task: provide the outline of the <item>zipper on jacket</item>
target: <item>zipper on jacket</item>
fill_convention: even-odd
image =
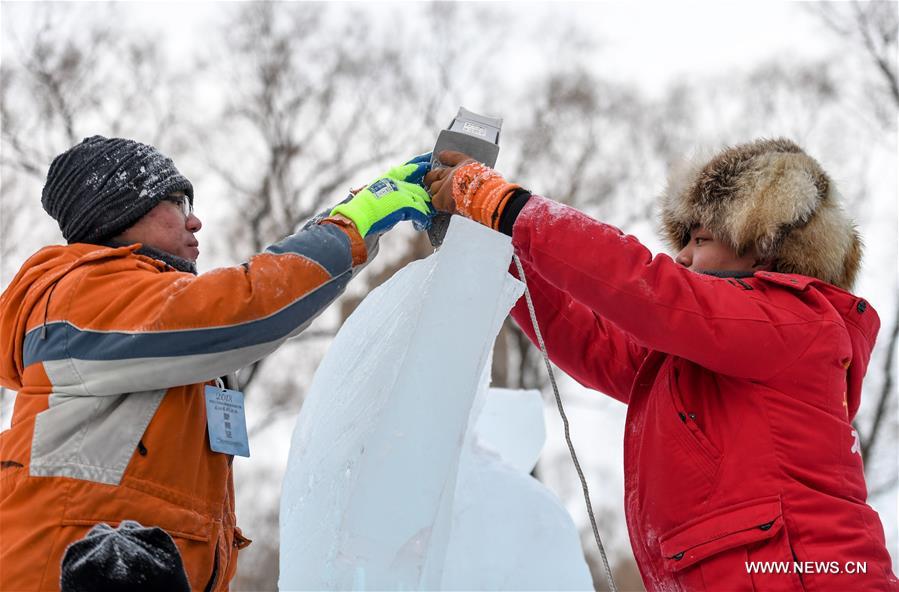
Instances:
[[[41,340],[45,340],[47,332],[47,324],[50,301],[53,293],[57,285],[58,285],[59,279],[58,279],[53,282],[50,288],[45,306],[44,316],[43,321],[40,337]]]
[[[148,450],[140,439],[137,446],[138,447],[138,451],[141,456],[147,456],[147,454]]]
[[[218,576],[218,555],[219,545],[217,542],[215,549],[213,560],[213,568],[211,576],[209,581],[204,589],[204,592],[212,592],[215,588],[217,582]]]

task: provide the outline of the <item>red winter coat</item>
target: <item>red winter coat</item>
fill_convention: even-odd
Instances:
[[[624,444],[625,510],[633,551],[648,590],[898,590],[878,515],[868,504],[858,437],[850,423],[858,408],[862,383],[880,321],[866,301],[811,277],[763,272],[744,278],[720,278],[689,271],[664,255],[654,256],[634,238],[563,205],[533,196],[515,221],[513,244],[521,259],[551,360],[583,385],[604,392],[628,405]],[[512,311],[516,321],[534,341],[530,317],[523,297]],[[749,573],[746,562],[781,562],[788,573]],[[867,574],[855,574],[855,562],[865,562]]]

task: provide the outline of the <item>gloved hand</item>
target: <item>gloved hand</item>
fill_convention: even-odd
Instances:
[[[433,204],[438,210],[458,213],[493,229],[498,229],[503,211],[516,190],[520,189],[519,185],[508,183],[499,173],[459,152],[445,150],[438,155],[441,163],[446,164],[450,168],[436,169],[428,173],[425,178],[425,183],[429,188],[433,197]]]
[[[432,205],[430,196],[423,186],[424,175],[430,170],[431,153],[427,153],[417,157],[400,166],[393,168],[359,192],[346,202],[338,205],[331,211],[330,215],[339,214],[351,220],[363,237],[373,233],[378,234],[385,232],[402,220],[411,220],[418,231],[427,228],[435,211]]]

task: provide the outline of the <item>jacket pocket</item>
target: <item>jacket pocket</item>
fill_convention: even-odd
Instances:
[[[136,521],[145,526],[162,528],[172,536],[204,543],[214,539],[213,522],[209,517],[192,510],[126,485],[111,486],[77,482],[73,486],[80,486],[79,490],[70,493],[62,521],[62,525],[88,525],[105,522],[113,526],[126,519]]]
[[[692,411],[685,405],[679,389],[679,369],[676,361],[672,361],[671,366],[668,371],[668,381],[671,404],[673,409],[672,417],[679,423],[675,432],[676,437],[688,451],[692,453],[693,458],[703,466],[711,481],[717,472],[721,461],[721,454],[718,449],[701,430]]]
[[[85,481],[74,480],[70,484],[75,491],[71,492],[61,524],[65,526],[84,526],[89,528],[100,521],[116,527],[125,519],[134,520],[147,527],[158,527],[166,531],[173,539],[177,547],[192,590],[202,590],[209,579],[214,567],[217,536],[213,520],[206,516],[126,485],[114,486],[93,484]]]
[[[803,590],[799,577],[792,572],[793,555],[785,526],[780,497],[772,496],[752,500],[717,510],[694,519],[660,536],[662,561],[666,569],[675,573],[683,585],[691,590],[771,590],[796,591]],[[763,568],[753,562],[760,561],[780,566]],[[781,573],[762,573],[776,571]]]
[[[208,535],[199,530],[192,530],[184,527],[172,528],[154,521],[150,518],[145,518],[137,521],[145,527],[159,527],[166,531],[171,537],[176,547],[189,583],[192,590],[202,590],[211,574],[215,572],[216,563],[215,540],[211,540]],[[99,522],[104,522],[113,527],[118,527],[123,519],[117,518],[112,518],[101,520],[62,519],[62,526],[83,526],[88,530]]]

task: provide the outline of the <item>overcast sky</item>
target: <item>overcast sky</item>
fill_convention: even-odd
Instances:
[[[806,13],[809,3],[774,1],[712,2],[646,1],[621,2],[525,2],[481,3],[487,8],[493,5],[531,15],[537,31],[571,18],[582,24],[587,23],[604,56],[601,75],[633,84],[649,92],[657,93],[671,82],[684,77],[722,74],[788,54],[793,57],[823,58],[834,51],[833,38],[820,35],[820,29]],[[122,2],[132,21],[128,25],[162,31],[166,46],[176,53],[192,53],[206,42],[204,29],[217,20],[230,3],[216,2]],[[17,30],[39,2],[3,2],[4,16],[13,20]],[[329,2],[347,8],[400,13],[410,3],[357,2]],[[528,69],[527,42],[525,38],[521,44],[522,53],[521,68]],[[7,39],[4,43],[5,51],[11,49]],[[478,23],[479,27],[489,28],[489,23]]]

